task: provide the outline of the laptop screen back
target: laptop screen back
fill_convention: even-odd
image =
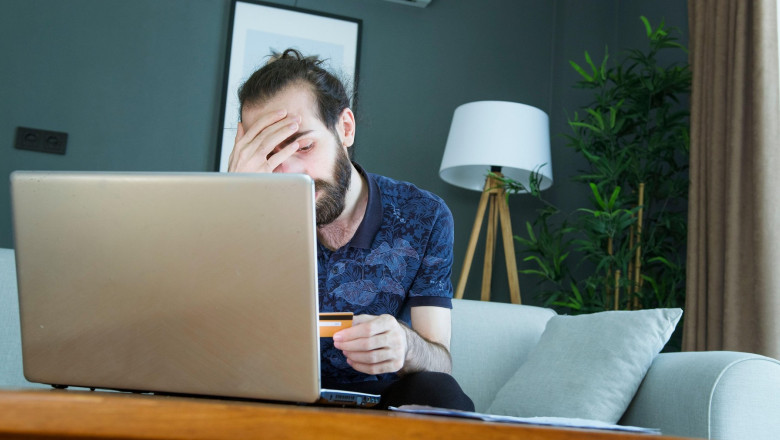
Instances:
[[[12,198],[25,378],[33,382],[74,386],[308,402],[319,398],[319,345],[317,323],[316,237],[314,222],[314,193],[312,180],[305,175],[189,173],[110,173],[14,172],[11,177]]]

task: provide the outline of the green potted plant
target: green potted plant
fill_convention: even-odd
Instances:
[[[686,106],[692,77],[687,63],[660,64],[661,52],[686,50],[663,22],[654,29],[645,17],[641,17],[649,43],[648,50],[628,50],[613,64],[606,54],[598,66],[585,51],[585,67],[571,61],[571,66],[582,76],[575,86],[593,91],[593,101],[568,120],[572,132],[566,135],[567,145],[587,160],[588,167],[573,179],[590,187],[589,204],[567,214],[543,199],[536,180],[532,177],[529,189],[513,179],[500,178],[509,193],[527,190],[544,204],[534,221],[526,223],[526,236],[514,236],[525,256],[519,272],[538,278],[540,296],[544,304],[572,314],[617,309],[636,309],[658,307],[681,307],[684,302],[685,272],[684,249],[687,233],[687,177],[689,142],[689,114]]]

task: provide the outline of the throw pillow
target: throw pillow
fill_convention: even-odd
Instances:
[[[636,311],[612,311],[576,316],[556,316],[550,319],[537,345],[517,371],[499,391],[489,409],[488,413],[521,417],[561,417],[597,420],[613,424],[617,422],[628,407],[654,358],[667,342],[682,314],[682,309],[652,309]]]

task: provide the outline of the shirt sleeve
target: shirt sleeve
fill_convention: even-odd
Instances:
[[[453,287],[451,281],[453,258],[454,224],[452,215],[449,209],[442,200],[438,199],[437,207],[426,245],[422,262],[415,278],[409,291],[407,305],[408,307],[427,306],[435,306],[447,308],[452,308]]]

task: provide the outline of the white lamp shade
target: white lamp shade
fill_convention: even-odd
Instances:
[[[537,169],[541,179],[540,186],[541,191],[552,186],[553,179],[550,149],[549,119],[546,113],[534,107],[518,103],[495,101],[480,101],[461,105],[455,110],[439,173],[443,180],[453,185],[482,192],[491,166],[500,166],[502,174],[519,182],[528,188],[530,175]]]

